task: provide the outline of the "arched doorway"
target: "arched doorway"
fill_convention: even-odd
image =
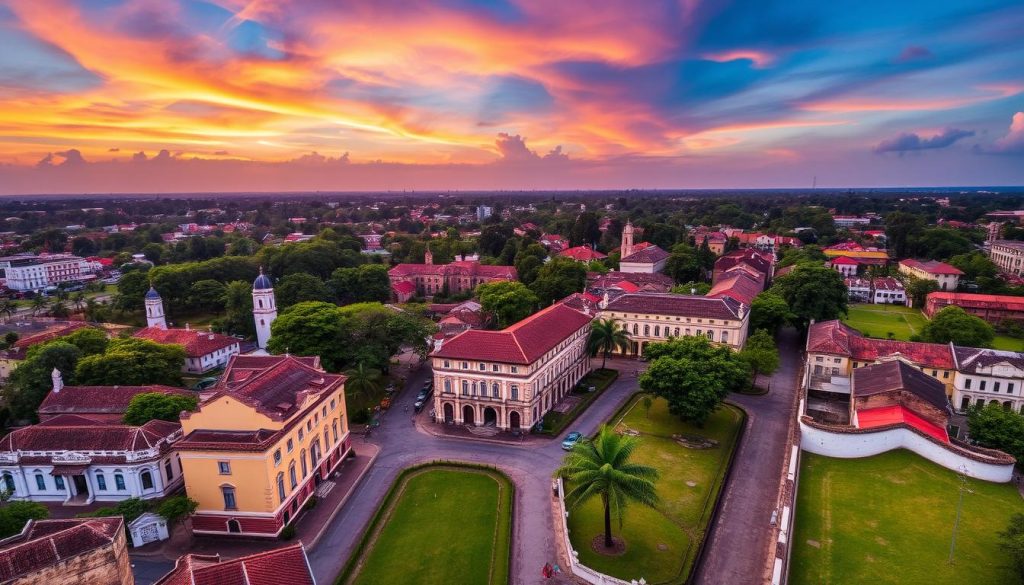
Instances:
[[[473,406],[469,405],[465,405],[463,408],[463,423],[469,425],[474,423],[474,410]]]
[[[445,403],[443,406],[443,419],[446,424],[451,424],[454,419],[454,409],[452,403]]]
[[[509,427],[514,430],[519,430],[521,423],[520,415],[517,411],[512,411],[509,416]]]
[[[227,528],[230,533],[240,533],[241,531],[240,525],[239,521],[235,519],[232,519],[227,522]]]
[[[496,410],[492,407],[485,407],[483,414],[483,421],[485,426],[497,425],[497,414]]]

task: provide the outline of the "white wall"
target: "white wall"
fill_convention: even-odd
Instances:
[[[837,433],[813,427],[801,421],[801,449],[812,453],[839,458],[856,458],[867,457],[902,448],[907,449],[950,470],[961,472],[970,477],[1000,483],[1011,481],[1013,470],[1013,464],[979,462],[956,452],[955,447],[944,447],[921,436],[906,428],[897,428],[874,432],[856,433]]]

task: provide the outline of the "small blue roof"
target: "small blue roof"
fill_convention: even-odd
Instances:
[[[261,271],[260,274],[255,280],[253,284],[253,290],[265,290],[273,288],[270,278]]]
[[[151,286],[149,290],[145,295],[146,300],[147,299],[161,299],[161,298],[158,292]]]

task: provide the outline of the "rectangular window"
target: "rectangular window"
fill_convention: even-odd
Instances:
[[[96,475],[98,489],[105,492],[107,488],[105,479],[105,475],[101,473]]]
[[[1007,386],[1007,393],[1008,393],[1012,394],[1014,391],[1014,383],[1008,383]]]
[[[274,465],[276,466],[280,464],[282,459],[281,449],[278,449],[274,451],[273,455]]]
[[[948,379],[950,374],[950,372],[948,371],[944,371],[943,374],[943,379]]]
[[[446,368],[450,368],[450,362],[447,360],[446,359],[443,363],[443,367]]]
[[[304,438],[304,433],[303,429],[299,428],[298,431],[298,440],[301,442]]]
[[[62,490],[66,489],[65,488],[64,478],[63,477],[58,475],[59,476],[54,476],[55,484],[57,489]]]
[[[231,473],[230,462],[226,461],[219,461],[218,464],[219,474],[224,475],[230,475]]]
[[[493,364],[492,367],[492,371],[495,372],[499,372],[500,370],[500,366],[497,364]]]
[[[931,374],[932,376],[933,377],[937,377],[937,372],[936,370],[932,370]]]
[[[484,363],[480,363],[479,366],[479,370],[482,371],[486,371],[486,364]]]
[[[224,503],[225,509],[232,510],[236,509],[236,505],[235,494],[234,488],[230,487],[222,487],[222,492]]]
[[[126,490],[126,486],[124,480],[123,475],[119,474],[115,474],[115,486],[116,490],[121,491]]]
[[[519,389],[517,385],[511,385],[510,388],[510,396],[512,400],[518,400],[519,398]]]
[[[462,369],[467,370],[469,369],[469,365],[468,362],[462,362]]]
[[[518,373],[518,367],[516,366],[511,366],[511,373],[516,374],[514,373]]]
[[[45,477],[41,474],[36,474],[35,478],[37,485],[38,490],[46,490]]]
[[[288,453],[292,452],[294,447],[293,440],[289,438],[286,444],[286,449]]]
[[[816,356],[815,361],[820,363],[824,361],[824,358],[821,356]]]
[[[983,380],[981,380],[979,384],[979,390],[983,390],[982,391],[986,390],[986,387],[987,381]]]
[[[1000,390],[1001,383],[999,382],[994,382],[993,389],[994,392],[999,392]]]
[[[970,389],[972,385],[972,379],[968,378],[965,378],[964,388],[966,389]]]

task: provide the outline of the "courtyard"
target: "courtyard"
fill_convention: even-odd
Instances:
[[[1015,485],[966,479],[953,565],[947,562],[961,484],[959,475],[903,449],[864,459],[838,459],[803,453],[789,582],[795,585],[854,583],[896,584],[907,583],[994,585],[1015,582],[1007,557],[1000,549],[997,533],[1005,529],[1012,513],[1024,512],[1024,502]]]
[[[639,435],[640,443],[633,457],[633,461],[657,468],[662,476],[655,485],[662,503],[655,509],[633,504],[627,508],[622,527],[613,522],[612,533],[625,541],[625,551],[619,556],[608,556],[597,552],[590,546],[595,537],[603,534],[603,512],[599,499],[594,499],[569,514],[568,524],[573,547],[582,563],[595,570],[626,580],[643,578],[650,583],[684,583],[691,571],[717,500],[745,416],[739,408],[722,405],[701,428],[683,422],[668,412],[668,403],[662,399],[654,399],[648,412],[643,405],[642,394],[632,399],[612,423],[618,431]]]
[[[415,583],[426,585],[444,585],[455,583],[474,585],[504,584],[508,582],[513,486],[503,474],[489,469],[452,465],[429,465],[407,470],[395,482],[366,532],[352,559],[338,580],[338,584]]]

